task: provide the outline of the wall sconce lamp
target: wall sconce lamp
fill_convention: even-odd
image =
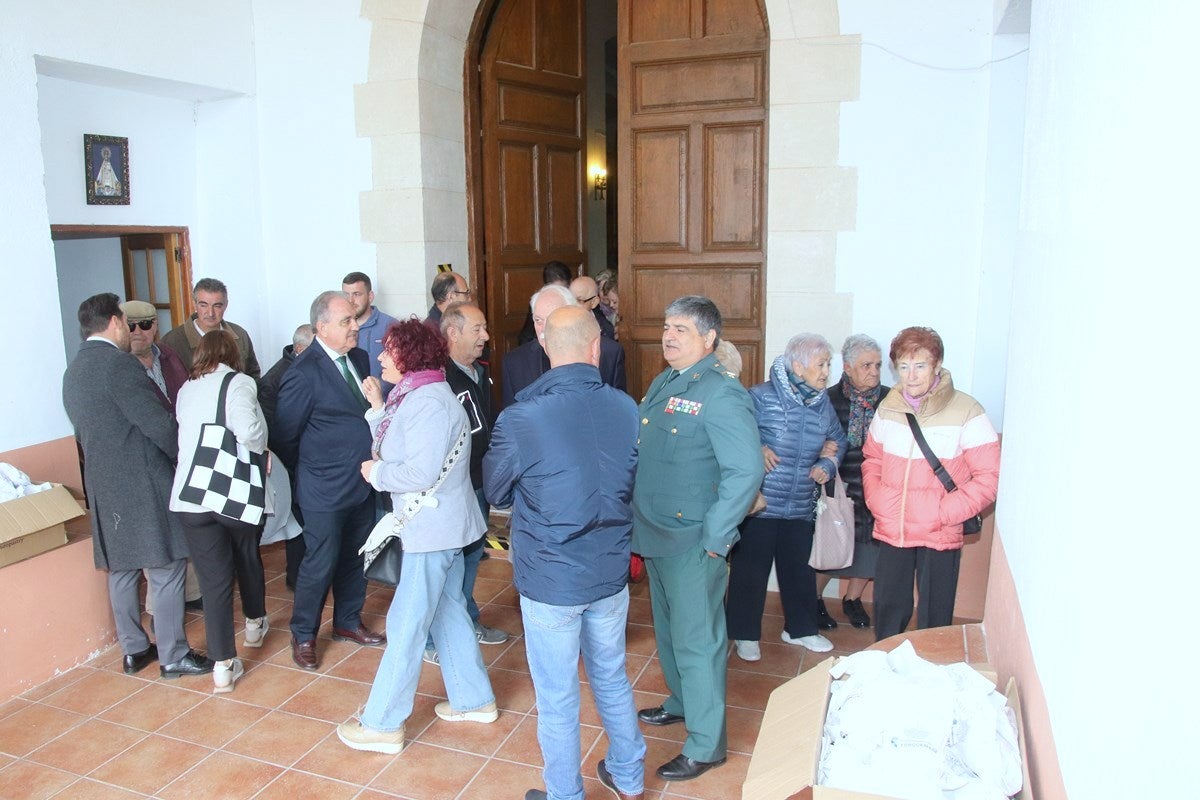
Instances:
[[[605,169],[597,167],[592,167],[593,185],[593,200],[602,200],[606,198],[607,182],[607,173]]]

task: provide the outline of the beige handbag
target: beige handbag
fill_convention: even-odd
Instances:
[[[841,569],[850,566],[854,558],[855,528],[853,500],[847,496],[841,477],[835,473],[833,482],[827,481],[818,499],[813,542],[809,563],[812,568],[819,570]],[[833,495],[829,494],[831,482],[833,486]]]

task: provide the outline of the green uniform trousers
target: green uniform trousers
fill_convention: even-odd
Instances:
[[[726,757],[726,674],[728,651],[724,602],[728,573],[726,559],[710,557],[702,547],[697,546],[678,556],[646,557],[656,642],[662,670],[670,695],[662,706],[670,713],[684,716],[688,737],[682,749],[682,754],[697,761],[708,762]]]

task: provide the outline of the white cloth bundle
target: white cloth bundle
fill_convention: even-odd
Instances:
[[[912,800],[1000,800],[1016,794],[1023,784],[1015,717],[991,682],[964,663],[938,666],[919,658],[908,641],[889,653],[864,651],[840,660],[832,669],[831,696],[824,731],[818,778],[821,785]]]

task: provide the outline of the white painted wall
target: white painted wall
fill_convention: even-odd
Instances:
[[[45,173],[45,190],[51,224],[193,226],[196,220],[196,139],[193,103],[43,76],[38,77],[38,108]],[[130,205],[87,205],[84,181],[83,133],[128,137],[130,150]]]
[[[0,37],[0,141],[4,141],[6,192],[0,194],[0,241],[4,241],[6,269],[0,271],[0,296],[21,298],[0,321],[0,337],[23,346],[4,348],[0,360],[0,375],[21,375],[24,391],[0,393],[0,419],[22,421],[22,425],[0,425],[0,451],[67,436],[71,428],[59,403],[46,401],[61,396],[61,374],[65,368],[64,345],[58,324],[46,329],[46,321],[61,317],[45,179],[52,171],[42,157],[35,56],[103,67],[104,79],[135,85],[150,75],[158,79],[155,90],[175,97],[201,86],[227,93],[253,89],[252,32],[248,7],[240,0],[218,0],[203,4],[152,2],[148,0],[118,0],[100,5],[57,0],[0,0]],[[29,337],[29,330],[45,330],[44,336]]]
[[[1197,279],[1195,187],[1200,183],[1200,117],[1195,110],[1194,36],[1200,28],[1200,9],[1194,3],[1090,3],[1049,1],[1033,3],[1019,248],[1013,282],[1013,322],[1009,346],[1006,424],[998,520],[1048,705],[1066,788],[1073,798],[1185,797],[1195,795],[1193,742],[1198,708],[1191,612],[1195,599],[1192,571],[1198,559],[1197,524],[1187,500],[1195,496],[1197,436],[1192,422]]]
[[[353,101],[355,85],[366,81],[370,25],[359,17],[359,3],[346,0],[254,0],[258,166],[261,211],[253,222],[261,227],[261,264],[265,268],[259,296],[264,317],[256,345],[265,369],[276,360],[298,324],[308,321],[310,303],[322,291],[341,288],[341,278],[350,271],[364,271],[375,280],[376,247],[362,239],[358,195],[371,188],[371,141],[356,137]],[[425,310],[407,307],[384,309],[396,315]]]
[[[858,170],[858,206],[855,230],[838,235],[837,291],[853,293],[853,329],[876,337],[886,353],[891,339],[902,327],[925,324],[938,330],[946,344],[945,366],[952,372],[957,388],[975,393],[990,413],[1001,404],[1003,386],[976,386],[976,356],[981,327],[979,299],[985,216],[984,206],[989,133],[1020,139],[1020,119],[1006,131],[1000,120],[989,126],[989,71],[952,71],[986,63],[992,58],[991,18],[994,10],[990,1],[889,2],[884,0],[840,0],[841,33],[862,35],[861,99],[842,105],[840,163]],[[979,371],[997,370],[999,362],[978,365]],[[885,383],[894,381],[885,368]]]
[[[77,315],[79,307],[84,299],[103,292],[113,292],[119,296],[123,295],[124,282],[122,260],[119,237],[54,241],[54,251],[59,292],[59,307],[61,316],[65,358],[69,362],[75,355],[81,342]],[[42,330],[52,330],[47,326]]]

